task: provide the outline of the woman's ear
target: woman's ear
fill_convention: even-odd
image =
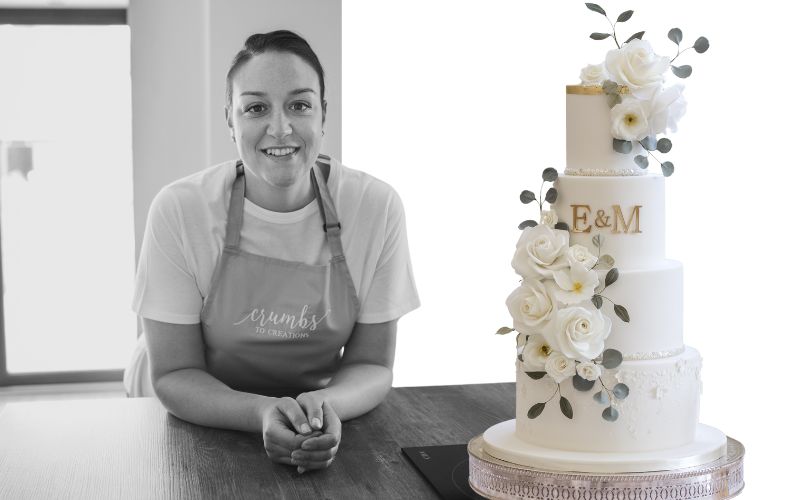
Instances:
[[[328,101],[324,100],[322,102],[322,124],[324,127],[326,116],[327,102]]]

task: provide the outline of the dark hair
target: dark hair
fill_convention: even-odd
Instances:
[[[323,68],[317,56],[305,39],[293,32],[286,30],[279,30],[261,34],[254,34],[248,37],[243,47],[234,57],[226,77],[226,106],[230,107],[232,103],[232,79],[237,70],[254,56],[269,51],[290,53],[299,57],[309,64],[317,73],[321,92],[320,101],[324,103],[325,88]]]

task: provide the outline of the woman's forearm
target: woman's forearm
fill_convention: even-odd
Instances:
[[[159,399],[168,411],[177,417],[195,424],[212,427],[260,433],[262,429],[262,417],[265,411],[277,401],[277,399],[233,390],[203,370],[194,368],[186,368],[167,373],[159,378],[153,386]]]
[[[385,366],[375,364],[359,363],[343,365],[333,378],[327,387],[319,391],[334,409],[342,421],[352,419],[370,411],[383,401],[391,388],[392,380],[392,370]]]

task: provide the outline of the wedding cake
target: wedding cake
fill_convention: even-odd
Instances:
[[[566,86],[566,167],[561,175],[553,168],[544,169],[539,193],[523,190],[520,201],[538,207],[539,220],[525,220],[511,265],[522,279],[506,301],[514,326],[500,328],[499,334],[517,333],[516,418],[491,427],[483,435],[483,450],[499,460],[545,470],[596,473],[630,473],[681,469],[713,462],[726,455],[727,435],[698,421],[701,384],[701,355],[684,343],[682,327],[682,264],[665,256],[665,178],[673,174],[676,166],[662,158],[673,147],[666,131],[674,131],[686,107],[681,84],[666,85],[667,75],[686,79],[692,67],[674,65],[670,58],[657,55],[640,31],[620,45],[615,33],[592,33],[593,40],[612,38],[617,45],[601,64],[587,66],[581,73],[581,84]],[[700,54],[708,48],[708,41],[702,36],[690,47]],[[667,36],[679,49],[683,34],[676,27]],[[633,11],[621,13],[616,22],[627,22]],[[606,15],[598,5],[587,4],[588,9]],[[647,168],[660,163],[660,172]]]

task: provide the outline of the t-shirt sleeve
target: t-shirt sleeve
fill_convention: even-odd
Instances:
[[[176,198],[166,187],[160,191],[153,200],[148,215],[136,275],[132,310],[142,317],[159,321],[178,324],[199,324],[202,305],[202,297],[194,274],[187,263],[187,257],[181,230],[182,224],[180,207]]]
[[[386,214],[386,228],[382,247],[378,259],[375,272],[367,293],[362,303],[358,323],[380,323],[396,319],[419,307],[420,303],[413,274],[407,238],[404,209],[400,198],[394,190],[390,190]]]

